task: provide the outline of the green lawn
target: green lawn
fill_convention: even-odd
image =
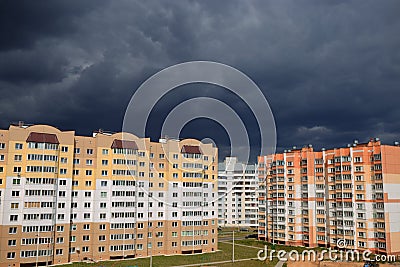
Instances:
[[[192,255],[161,256],[153,256],[153,267],[163,267],[181,265],[204,263],[204,266],[207,266],[207,263],[231,260],[232,258],[232,244],[219,243],[219,251],[212,253]],[[87,266],[96,267],[100,266],[109,267],[126,267],[131,266],[146,267],[150,265],[150,258],[140,258],[142,259],[137,259],[117,261],[107,261],[96,263],[75,263],[66,265],[62,265],[66,267],[89,267]],[[258,248],[252,248],[240,246],[235,246],[235,260],[249,258],[256,258],[257,256]],[[224,266],[226,267],[230,266],[239,267],[257,266],[269,267],[274,266],[276,262],[267,264],[257,260],[250,260],[252,261],[247,261],[231,263],[218,264],[218,266]]]
[[[276,245],[274,246],[270,243],[264,241],[260,241],[255,239],[245,239],[243,240],[235,240],[235,244],[240,244],[257,247],[264,248],[265,245],[267,245],[269,250],[274,249],[277,251],[282,250],[289,251],[293,250],[297,250],[298,252],[302,252],[302,251],[310,248],[302,247],[289,246],[281,245]],[[313,250],[318,251],[322,250],[324,248],[320,248],[316,247],[318,248],[313,248]]]

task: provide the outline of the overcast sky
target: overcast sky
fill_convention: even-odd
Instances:
[[[152,75],[166,67],[182,62],[196,60],[209,60],[228,64],[244,72],[258,84],[269,102],[275,118],[277,128],[278,150],[296,145],[312,144],[316,147],[332,147],[345,145],[356,139],[366,141],[372,137],[380,137],[386,144],[400,139],[400,1],[164,1],[70,1],[11,1],[0,1],[0,128],[8,128],[10,122],[22,120],[28,123],[40,123],[53,125],[63,130],[75,129],[78,134],[90,134],[93,130],[101,128],[113,131],[121,131],[124,112],[131,97],[140,84]],[[155,139],[159,137],[162,120],[171,109],[185,99],[195,96],[211,96],[226,102],[240,114],[252,136],[252,145],[257,146],[257,128],[250,113],[237,98],[209,86],[196,86],[195,90],[179,90],[161,100],[152,114],[148,135]],[[213,138],[222,149],[228,146],[226,133],[219,125],[208,120],[196,120],[184,127],[181,137]]]

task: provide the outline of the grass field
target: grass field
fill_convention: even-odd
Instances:
[[[276,251],[281,250],[289,251],[293,250],[297,250],[298,252],[302,252],[302,251],[310,248],[302,247],[289,246],[281,245],[277,245],[277,244],[273,246],[272,244],[264,241],[259,241],[255,239],[246,239],[242,240],[236,240],[235,242],[236,244],[240,244],[262,248],[266,245],[268,246],[268,249],[275,249]],[[313,248],[313,250],[318,251],[322,250],[324,248]]]
[[[153,267],[161,267],[185,265],[192,264],[204,264],[201,266],[207,266],[207,263],[226,261],[230,261],[232,258],[232,244],[219,243],[218,251],[213,253],[190,255],[162,256],[153,256]],[[150,265],[150,258],[142,258],[138,259],[113,261],[107,261],[95,263],[84,263],[82,262],[64,265],[66,267],[97,267],[101,266],[108,267],[126,267],[131,266],[146,267]],[[267,263],[256,260],[249,260],[249,261],[222,263],[216,265],[226,267],[230,266],[235,267],[247,267],[251,266],[258,267],[271,267],[275,265],[276,261]],[[240,246],[235,246],[235,260],[251,258],[256,258],[257,256],[258,248],[252,248]],[[209,264],[209,266],[217,266],[214,264]]]

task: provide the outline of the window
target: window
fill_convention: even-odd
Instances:
[[[5,143],[0,143],[0,149],[5,149]]]
[[[16,178],[12,180],[13,185],[20,185],[21,181],[20,179]]]
[[[16,143],[15,145],[15,149],[18,150],[24,149],[23,148],[23,144],[21,143]]]
[[[100,235],[99,237],[99,241],[105,241],[106,240],[105,235]]]
[[[86,161],[86,165],[93,165],[93,160],[91,159],[87,159]]]
[[[87,149],[87,154],[91,155],[92,153],[93,155],[93,149]]]
[[[16,246],[16,240],[8,240],[8,246]]]
[[[15,252],[8,252],[7,255],[7,259],[14,259],[16,254]]]
[[[89,241],[90,240],[90,236],[88,235],[83,235],[83,239],[81,240],[85,241]]]
[[[104,224],[100,224],[99,226],[99,230],[106,230],[106,225]]]
[[[173,154],[173,159],[178,159],[178,154]]]
[[[9,230],[9,234],[16,234],[17,232],[17,227],[10,227]]]
[[[107,186],[107,181],[101,181],[101,185],[102,187]]]
[[[57,232],[63,232],[64,230],[64,226],[57,226]]]
[[[102,154],[104,155],[108,155],[109,151],[108,149],[102,149]]]
[[[108,176],[108,171],[106,170],[102,170],[102,176]]]
[[[166,158],[165,157],[165,155],[163,154],[159,154],[159,158],[162,159]]]
[[[62,179],[64,180],[59,180],[59,185],[61,185],[65,186],[66,184],[66,180]]]
[[[64,175],[67,174],[67,169],[61,168],[60,170],[60,174]]]
[[[18,219],[18,215],[10,215],[9,219],[10,217],[10,221],[17,221]]]
[[[61,147],[61,152],[68,152],[68,147],[64,146]]]
[[[63,249],[56,249],[56,255],[63,255]]]
[[[4,155],[0,155],[0,161],[4,161]]]
[[[99,246],[98,248],[98,252],[105,252],[105,247],[103,246]]]
[[[18,209],[19,207],[19,203],[11,203],[11,209]]]
[[[85,186],[91,186],[92,185],[92,181],[85,181]]]
[[[86,175],[88,176],[92,175],[92,170],[86,170]]]
[[[108,164],[108,160],[102,160],[102,164],[103,166],[107,166]]]
[[[13,170],[14,173],[21,173],[22,168],[20,167],[14,167]]]

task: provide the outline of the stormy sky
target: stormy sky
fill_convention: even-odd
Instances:
[[[400,139],[400,1],[395,1],[208,1],[104,1],[55,1],[20,1],[0,1],[0,128],[8,128],[10,122],[40,123],[53,125],[63,130],[75,129],[78,134],[90,135],[94,129],[121,131],[125,110],[136,89],[150,76],[171,65],[194,60],[210,60],[230,65],[244,72],[258,85],[269,102],[276,121],[278,150],[312,143],[316,148],[342,146],[355,140],[366,141],[372,137],[380,137],[386,144]],[[148,124],[148,136],[155,140],[159,137],[162,123],[168,113],[178,104],[193,97],[206,96],[221,100],[233,108],[245,122],[253,148],[259,144],[259,131],[249,108],[236,96],[219,87],[203,85],[179,87],[159,101],[152,112]],[[228,135],[221,125],[206,119],[195,119],[185,126],[179,137],[212,138],[224,152],[229,146]]]

